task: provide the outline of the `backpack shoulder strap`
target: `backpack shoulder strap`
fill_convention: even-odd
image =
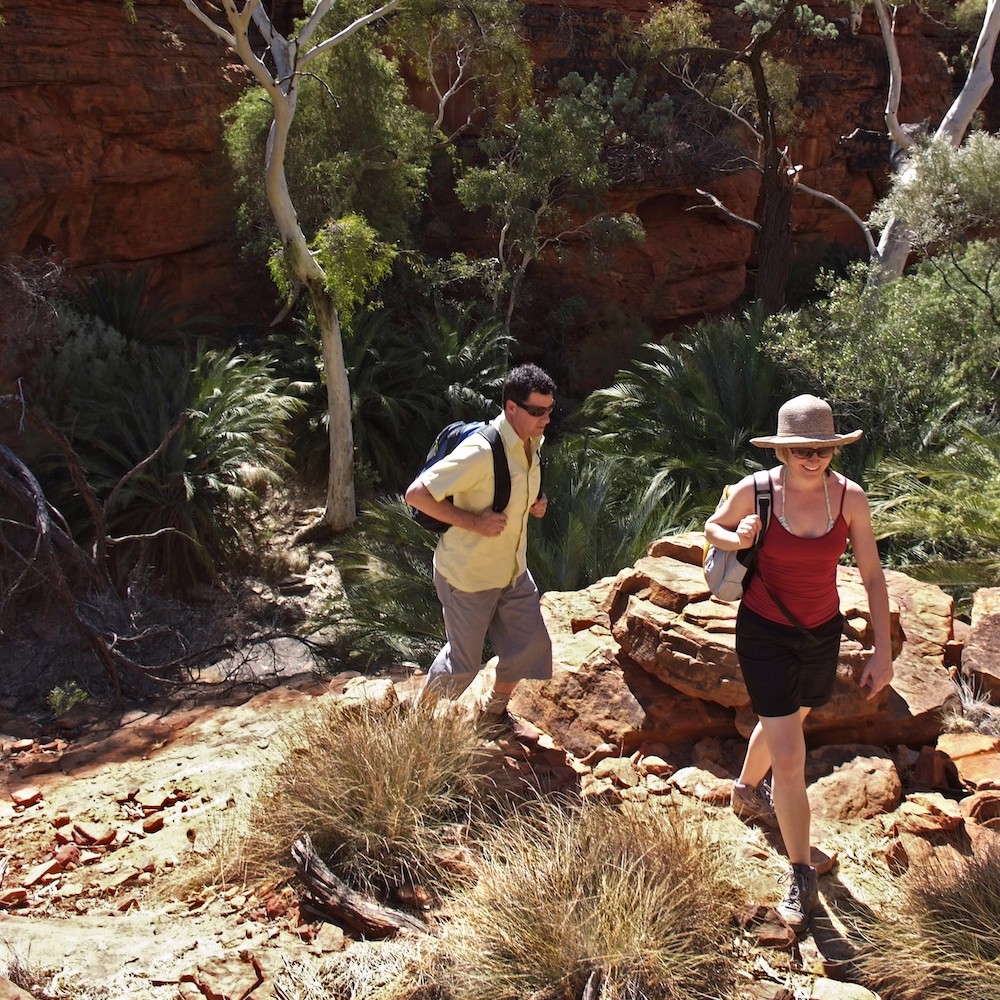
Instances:
[[[755,511],[761,519],[763,526],[761,536],[768,529],[773,503],[773,494],[770,473],[765,469],[763,472],[754,472],[755,496]]]
[[[511,484],[510,471],[506,453],[500,433],[490,422],[478,430],[490,443],[492,452],[494,469],[494,500],[491,508],[496,512],[503,512],[509,504],[511,491]]]

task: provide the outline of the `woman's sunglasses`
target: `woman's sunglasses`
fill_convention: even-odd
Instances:
[[[831,457],[835,451],[835,447],[804,448],[805,447],[790,447],[790,451],[793,456],[799,459],[809,459],[815,456],[823,459]]]

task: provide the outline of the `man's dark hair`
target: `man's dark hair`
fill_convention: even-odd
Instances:
[[[545,395],[553,395],[557,387],[550,376],[534,363],[527,363],[514,368],[508,373],[504,382],[502,398],[504,403],[509,400],[522,403],[526,401],[529,395],[533,392]]]

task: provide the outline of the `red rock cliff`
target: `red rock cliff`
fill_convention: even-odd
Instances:
[[[129,25],[117,0],[4,0],[7,24],[0,32],[6,56],[0,63],[0,255],[52,251],[83,273],[97,265],[154,265],[155,282],[175,299],[238,321],[254,322],[266,314],[271,294],[265,275],[251,273],[239,258],[233,223],[235,203],[221,143],[220,113],[232,102],[246,78],[232,56],[175,0],[136,0],[137,23]],[[710,209],[695,192],[696,182],[647,178],[613,192],[614,206],[636,212],[647,227],[647,242],[621,252],[614,266],[595,276],[578,266],[539,269],[533,279],[544,284],[546,298],[584,291],[596,309],[640,317],[655,331],[666,331],[679,320],[730,306],[746,287],[752,241],[749,231]],[[805,184],[831,192],[863,216],[885,186],[887,143],[862,131],[854,141],[841,138],[856,129],[880,132],[887,85],[886,59],[873,14],[869,13],[860,33],[829,41],[802,41],[797,50],[806,112],[801,135],[789,140]],[[549,87],[572,68],[585,74],[601,68],[600,37],[611,11],[640,17],[648,6],[640,1],[598,6],[587,0],[536,0],[525,8],[524,25],[537,62],[539,87]],[[956,85],[938,49],[956,46],[908,6],[899,10],[899,33],[905,80],[901,121],[939,121]],[[829,204],[800,195],[794,210],[795,237],[800,251],[837,242],[862,247],[856,226]],[[747,171],[724,180],[699,179],[737,211],[752,216],[757,178]],[[737,27],[730,3],[713,6],[713,22],[725,40]],[[621,355],[623,344],[587,344],[585,330],[579,347]],[[846,16],[847,6],[825,9],[829,16]]]

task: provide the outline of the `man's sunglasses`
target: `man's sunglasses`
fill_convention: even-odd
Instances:
[[[554,408],[554,404],[544,407],[529,405],[516,400],[512,400],[517,406],[525,411],[534,418],[540,418],[543,416],[551,414]]]
[[[835,447],[804,448],[805,447],[791,447],[789,450],[793,456],[799,459],[809,459],[815,456],[823,459],[831,457],[835,451]]]

